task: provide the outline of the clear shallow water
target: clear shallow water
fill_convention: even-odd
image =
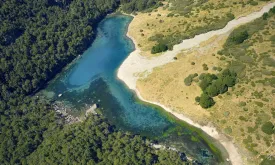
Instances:
[[[131,40],[125,36],[126,31],[131,18],[127,16],[117,15],[104,19],[99,25],[97,31],[97,36],[94,42],[88,50],[54,80],[48,86],[43,92],[50,99],[64,103],[71,110],[70,113],[74,115],[82,115],[90,105],[97,103],[100,107],[102,113],[113,124],[119,129],[143,135],[151,138],[156,139],[162,143],[172,146],[194,157],[201,162],[207,164],[215,164],[219,160],[210,150],[207,144],[197,132],[193,128],[186,125],[182,122],[181,123],[158,107],[143,103],[136,98],[135,94],[126,87],[123,82],[117,79],[116,74],[118,68],[125,58],[134,50],[134,46]],[[59,98],[58,94],[63,94]]]

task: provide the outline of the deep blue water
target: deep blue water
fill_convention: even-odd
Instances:
[[[136,98],[135,94],[124,85],[124,83],[117,79],[116,74],[118,68],[126,57],[134,50],[134,46],[131,40],[125,36],[126,31],[131,18],[127,16],[118,15],[111,16],[103,20],[99,25],[97,31],[97,37],[89,49],[54,80],[50,82],[48,86],[43,92],[48,98],[62,103],[71,109],[70,113],[74,115],[81,115],[87,107],[95,103],[99,104],[102,114],[113,124],[119,129],[143,135],[158,140],[162,143],[168,144],[177,148],[195,157],[201,162],[212,164],[217,161],[216,157],[212,154],[205,142],[196,132],[181,124],[174,118],[166,113],[161,109],[141,102]],[[58,94],[63,94],[59,98]]]

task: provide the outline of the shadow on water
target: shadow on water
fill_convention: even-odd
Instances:
[[[183,122],[178,120],[159,107],[138,100],[134,92],[128,89],[122,82],[117,79],[116,74],[117,69],[128,55],[134,50],[134,46],[131,40],[125,36],[128,25],[133,18],[121,15],[115,15],[107,18],[99,24],[97,36],[94,42],[90,48],[64,72],[60,74],[57,78],[50,82],[48,86],[42,93],[50,99],[61,102],[71,109],[69,113],[76,116],[80,116],[84,114],[86,109],[93,104],[99,105],[100,112],[113,124],[119,129],[148,137],[161,143],[177,149],[190,155],[202,163],[207,164],[215,164],[222,161],[220,153],[205,134],[201,131]],[[57,96],[62,93],[61,97]]]

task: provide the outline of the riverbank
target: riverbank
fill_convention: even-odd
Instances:
[[[153,57],[149,59],[141,55],[141,50],[138,48],[137,43],[134,38],[130,36],[128,30],[127,36],[132,40],[135,45],[136,50],[132,52],[122,64],[118,70],[118,77],[125,82],[130,89],[135,90],[136,88],[136,82],[140,75],[145,73],[148,74],[152,71],[153,68],[158,67],[164,65],[173,61],[173,58],[183,50],[189,49],[194,47],[198,47],[201,43],[215,36],[227,33],[231,31],[235,28],[241,25],[245,24],[262,16],[266,12],[268,12],[271,8],[275,6],[275,3],[270,3],[261,9],[261,11],[253,13],[245,17],[241,17],[235,20],[230,21],[223,29],[208,32],[203,34],[197,35],[191,39],[184,40],[179,44],[174,46],[172,51],[168,51],[157,57]],[[128,28],[131,29],[131,23]]]
[[[144,99],[139,91],[136,87],[136,83],[139,74],[133,74],[133,77],[136,78],[135,83],[126,83],[131,81],[131,77],[127,77],[127,74],[123,74],[123,72],[125,73],[126,72],[133,71],[131,67],[131,64],[137,64],[138,61],[134,60],[128,61],[128,57],[125,61],[129,62],[125,69],[125,63],[121,65],[118,71],[118,78],[124,81],[129,88],[135,91],[139,99],[145,102],[152,104],[154,104],[162,108],[177,118],[191,125],[200,129],[223,145],[223,147],[227,150],[229,157],[230,158],[224,158],[228,160],[233,164],[240,165],[238,164],[243,164],[242,159],[240,155],[236,146],[225,136],[218,132],[216,128],[210,124],[206,125],[201,125],[198,123],[187,117],[182,114],[175,112],[171,109],[159,103]],[[135,39],[127,33],[127,35],[132,41],[135,45],[136,48],[134,52],[132,52],[129,56],[133,56],[143,59],[141,60],[146,60],[150,61],[151,60],[146,58],[140,55],[141,51],[139,48],[137,48]],[[169,62],[173,60],[172,56],[171,59],[166,59],[170,61]],[[146,73],[145,73],[146,71],[143,73],[148,74],[150,72]],[[128,27],[130,28],[131,23]],[[138,73],[140,72],[136,72],[134,73]]]
[[[240,25],[247,23],[257,18],[261,17],[264,13],[268,11],[275,6],[275,3],[271,3],[263,7],[261,11],[253,13],[245,17],[242,17],[235,20],[229,22],[226,27],[222,29],[195,36],[196,37],[192,39],[184,40],[181,44],[174,46],[173,51],[169,51],[160,56],[149,59],[140,55],[141,51],[137,48],[137,44],[133,38],[127,33],[128,37],[132,39],[132,40],[136,46],[136,50],[130,54],[120,67],[118,71],[118,78],[122,80],[127,84],[129,88],[133,89],[137,94],[140,99],[146,102],[158,105],[178,118],[192,125],[201,129],[212,137],[219,141],[227,150],[229,157],[230,161],[234,164],[243,164],[242,158],[236,146],[227,138],[223,135],[217,131],[217,129],[209,124],[204,126],[199,124],[195,122],[189,118],[181,114],[173,112],[171,109],[159,103],[150,101],[143,98],[136,87],[136,83],[142,73],[143,76],[150,73],[153,68],[172,62],[174,57],[184,49],[189,49],[194,47],[198,47],[201,43],[208,40],[216,35],[224,34],[229,32]],[[128,27],[131,28],[131,23]]]

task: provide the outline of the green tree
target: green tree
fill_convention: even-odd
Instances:
[[[211,85],[212,81],[217,79],[217,76],[216,75],[207,73],[208,74],[201,74],[199,78],[201,81],[199,85],[203,91],[207,89],[206,88],[210,85]]]
[[[208,96],[207,94],[203,93],[200,98],[200,102],[199,102],[202,108],[208,108],[212,107],[215,103],[212,97]]]
[[[219,89],[213,84],[211,84],[211,85],[207,87],[205,91],[210,97],[214,97],[218,95],[219,93]]]

